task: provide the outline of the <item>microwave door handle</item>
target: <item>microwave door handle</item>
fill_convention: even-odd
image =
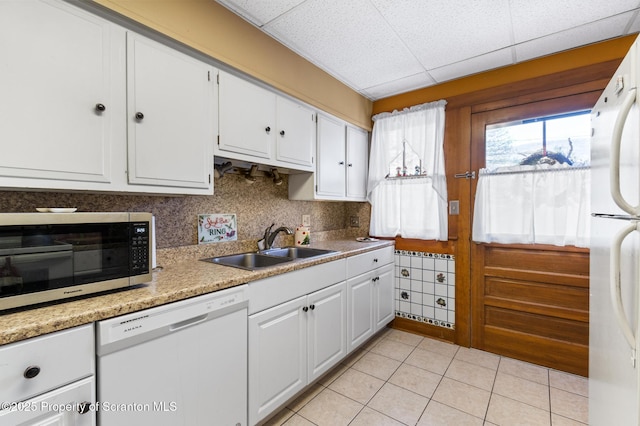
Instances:
[[[640,206],[633,206],[627,202],[621,194],[620,183],[620,168],[622,135],[628,115],[636,99],[636,89],[630,89],[622,103],[613,128],[611,145],[610,150],[610,190],[611,196],[614,201],[622,210],[631,215],[636,215],[640,214]]]
[[[69,251],[47,252],[43,253],[23,254],[11,256],[13,264],[26,263],[37,261],[52,260],[56,259],[73,258],[73,251],[67,250]]]
[[[610,295],[614,313],[619,327],[632,350],[631,362],[635,367],[635,360],[636,338],[627,319],[622,302],[620,275],[621,251],[621,247],[624,240],[628,235],[637,230],[640,230],[640,225],[634,222],[623,228],[615,235],[611,246],[610,261]]]

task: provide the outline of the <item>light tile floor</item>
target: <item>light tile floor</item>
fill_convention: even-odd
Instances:
[[[578,426],[588,424],[588,386],[586,378],[473,349],[467,348],[393,329],[386,329],[317,382],[311,388],[268,421],[266,425],[302,426],[309,425],[333,426],[348,425],[354,426],[439,425],[454,426],[475,425],[529,425]]]

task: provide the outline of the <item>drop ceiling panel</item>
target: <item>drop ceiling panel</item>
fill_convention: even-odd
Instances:
[[[367,87],[416,74],[423,70],[415,58],[368,0],[307,0],[305,3],[265,25],[264,30],[303,56],[335,75],[339,76],[351,86],[357,88]]]
[[[638,7],[638,0],[603,0],[599,1],[571,0],[511,0],[511,5],[515,43],[520,43],[599,20],[605,17],[626,12]]]
[[[628,12],[623,14],[584,25],[519,44],[515,46],[516,56],[518,62],[540,57],[578,46],[616,37],[623,35],[623,30],[636,14],[632,12]]]
[[[288,47],[363,95],[374,100],[465,76],[640,31],[640,0],[325,0],[216,0]]]
[[[492,69],[513,64],[513,58],[512,49],[510,47],[482,55],[451,64],[429,71],[432,77],[439,83],[478,73]]]
[[[305,0],[289,0],[267,1],[243,0],[219,0],[219,2],[247,20],[259,27],[272,20],[294,7],[303,2]]]
[[[427,70],[439,67],[507,47],[512,44],[509,7],[508,0],[453,1],[449,0],[415,1],[407,8],[407,0],[371,0],[387,21]]]
[[[430,86],[436,84],[436,81],[426,72],[420,72],[422,73],[391,81],[375,86],[362,89],[363,95],[368,97],[371,99],[378,99],[386,96],[390,96],[421,88]]]

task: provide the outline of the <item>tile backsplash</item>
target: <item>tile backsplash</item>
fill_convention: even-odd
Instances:
[[[401,250],[395,250],[395,272],[396,286],[395,290],[396,316],[443,327],[451,329],[455,329],[455,259],[454,255]]]
[[[288,199],[288,176],[283,175],[284,181],[282,185],[274,185],[270,178],[258,177],[253,184],[248,184],[241,175],[228,174],[214,182],[214,196],[168,196],[125,194],[52,192],[3,191],[0,197],[0,212],[35,212],[35,207],[77,207],[79,211],[140,211],[151,212],[156,218],[156,240],[160,264],[163,249],[176,249],[182,252],[191,252],[193,256],[230,253],[256,249],[256,241],[262,238],[265,228],[270,225],[294,227],[301,224],[303,213],[311,216],[311,237],[317,240],[347,236],[362,236],[368,234],[370,213],[370,205],[365,202],[338,202],[292,201]],[[197,214],[237,214],[238,237],[237,241],[197,246]],[[276,244],[293,244],[292,237],[281,234],[276,240]],[[358,216],[360,227],[354,228],[349,226],[349,216]]]

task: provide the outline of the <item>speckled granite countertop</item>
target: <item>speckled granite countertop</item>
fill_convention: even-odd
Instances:
[[[258,271],[250,271],[204,262],[191,260],[173,264],[153,273],[153,278],[150,283],[133,288],[102,295],[31,309],[0,314],[0,345],[2,345],[96,321],[208,293],[291,271],[355,255],[384,247],[393,245],[393,241],[387,241],[360,243],[354,240],[334,240],[315,243],[310,247],[334,250],[338,253],[314,259],[301,259]]]

